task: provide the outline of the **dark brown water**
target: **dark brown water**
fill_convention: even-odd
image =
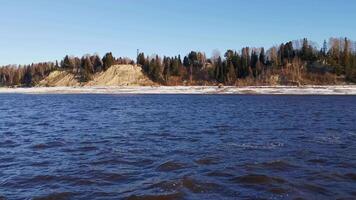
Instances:
[[[0,95],[0,199],[296,199],[356,199],[356,96],[250,96],[196,95]]]

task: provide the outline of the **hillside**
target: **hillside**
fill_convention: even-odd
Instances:
[[[240,50],[228,50],[223,54],[218,53],[210,58],[203,52],[192,51],[183,57],[179,55],[170,57],[164,56],[147,56],[142,52],[138,54],[136,61],[125,57],[115,58],[110,51],[102,57],[98,55],[87,55],[80,57],[66,55],[61,61],[36,63],[28,65],[9,65],[0,67],[0,87],[22,87],[45,86],[127,86],[160,85],[172,86],[185,85],[193,86],[212,85],[247,86],[296,85],[338,85],[352,83],[356,83],[356,43],[348,38],[330,38],[329,46],[324,42],[324,48],[320,49],[305,38],[297,41],[291,41],[272,47],[267,50],[263,48],[245,47]]]
[[[71,86],[137,86],[156,85],[151,80],[144,75],[140,67],[133,65],[112,65],[108,70],[93,75],[92,80],[86,83],[80,83],[74,74],[64,71],[54,71],[47,77],[41,81],[37,86],[48,86],[52,87]]]
[[[154,83],[148,78],[143,73],[141,67],[139,67],[135,65],[113,65],[107,70],[98,74],[95,74],[93,80],[88,82],[86,85],[89,86],[137,86],[154,85]]]
[[[65,71],[52,71],[47,77],[41,81],[39,83],[37,86],[49,86],[53,87],[70,86],[79,86],[80,84],[76,79],[73,74],[70,73]]]

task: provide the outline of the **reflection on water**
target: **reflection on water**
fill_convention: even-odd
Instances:
[[[288,96],[160,95],[0,95],[0,199],[245,199],[257,198],[274,199],[319,199],[356,198],[356,123],[356,97],[346,96]]]

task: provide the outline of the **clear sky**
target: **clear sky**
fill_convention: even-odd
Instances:
[[[356,40],[356,0],[350,0],[215,0],[0,0],[0,65],[7,64],[25,64],[33,62],[50,61],[63,58],[66,54],[70,55],[81,56],[88,53],[98,53],[102,56],[105,52],[112,51],[115,56],[126,56],[135,58],[137,48],[148,54],[173,55],[180,54],[184,55],[191,50],[205,51],[209,57],[214,49],[219,49],[222,53],[227,49],[239,49],[244,46],[265,47],[305,37],[320,44],[331,36],[346,37]]]

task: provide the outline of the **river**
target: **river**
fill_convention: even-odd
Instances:
[[[0,199],[198,199],[319,199],[356,198],[356,96],[329,96],[209,95],[100,95],[90,94],[48,95],[0,94]]]

